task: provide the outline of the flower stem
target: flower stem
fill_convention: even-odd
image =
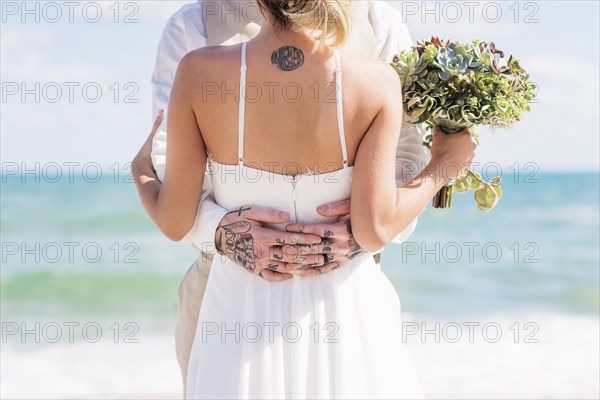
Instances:
[[[486,186],[488,185],[488,182],[479,177],[474,173],[471,170],[467,169],[468,174],[470,175],[474,178],[481,183]]]

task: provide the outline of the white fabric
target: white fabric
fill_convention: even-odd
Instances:
[[[340,141],[342,149],[343,168],[348,168],[348,162],[347,145],[344,126],[343,111],[343,98],[342,77],[342,73],[340,57],[339,51],[335,50],[335,74],[336,78],[335,82],[336,86],[336,100],[337,116],[338,132],[340,137]]]
[[[183,7],[170,18],[164,30],[158,50],[155,67],[152,77],[153,101],[153,120],[161,108],[166,112],[171,88],[178,63],[188,51],[208,45],[207,16],[203,15],[202,3],[198,1]],[[402,23],[402,17],[399,11],[382,0],[364,2],[368,4],[368,17],[372,30],[377,49],[373,54],[386,61],[390,61],[394,55],[409,47],[412,43],[406,24]],[[210,183],[210,179],[206,179],[195,224],[182,242],[191,243],[206,253],[215,253],[214,238],[215,231],[226,211],[215,203]],[[401,186],[418,174],[428,160],[428,155],[424,149],[419,131],[416,126],[404,123],[397,149],[396,175],[398,186]],[[159,179],[164,179],[166,148],[166,120],[159,129],[153,141],[152,160]],[[408,238],[416,228],[416,218],[393,242],[400,243]],[[243,34],[228,40],[226,44],[235,44],[235,40],[243,41]],[[357,49],[370,56],[365,49]],[[353,34],[365,34],[362,30]],[[236,9],[231,4],[228,10]]]
[[[418,399],[423,397],[419,382],[403,342],[399,300],[394,288],[370,254],[363,254],[344,267],[327,274],[311,277],[295,277],[287,281],[271,283],[245,270],[225,257],[215,257],[202,304],[188,368],[186,397],[190,399],[335,399],[339,398],[392,399]],[[333,222],[320,216],[316,211],[317,205],[348,198],[351,192],[353,166],[323,174],[307,174],[293,177],[260,170],[239,164],[225,165],[211,159],[211,178],[216,201],[227,210],[233,210],[247,204],[254,204],[288,211],[297,223]],[[241,80],[247,69],[241,68]],[[338,110],[337,119],[344,117]],[[239,179],[241,175],[253,179]]]
[[[246,73],[247,67],[246,58],[247,42],[244,42],[242,46],[241,65],[240,92],[240,96],[238,118],[238,163],[241,167],[244,162],[244,128],[246,100],[246,79],[247,75]]]

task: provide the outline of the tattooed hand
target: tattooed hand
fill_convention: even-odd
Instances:
[[[345,200],[318,207],[319,214],[326,217],[338,217],[338,221],[331,224],[290,224],[286,226],[286,231],[289,232],[311,234],[319,235],[322,239],[322,243],[318,245],[306,246],[285,246],[284,251],[289,254],[295,252],[301,255],[305,255],[322,254],[325,259],[325,264],[314,268],[302,269],[298,271],[290,271],[293,273],[304,276],[325,273],[347,264],[352,260],[365,252],[356,241],[353,236],[350,218],[350,200]]]
[[[324,264],[324,257],[316,254],[310,255],[288,254],[283,250],[283,246],[299,244],[308,246],[321,243],[321,238],[317,235],[287,232],[265,227],[263,223],[281,224],[289,221],[290,213],[254,206],[246,206],[226,214],[220,223],[215,233],[215,244],[218,252],[249,271],[260,276],[269,281],[278,281],[288,279],[292,277],[289,272],[301,268],[306,265],[319,266]]]

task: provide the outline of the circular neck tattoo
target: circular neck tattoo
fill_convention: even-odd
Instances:
[[[285,71],[292,71],[299,68],[303,65],[304,61],[304,54],[300,49],[293,46],[285,46],[281,47],[272,53],[271,60],[273,64],[277,66],[280,70]]]

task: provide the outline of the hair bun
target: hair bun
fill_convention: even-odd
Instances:
[[[346,41],[350,33],[350,7],[352,0],[256,0],[264,16],[277,26],[284,29],[294,28],[293,27],[310,30],[317,33],[317,39],[320,40],[322,45],[326,45],[332,47],[339,47]]]

